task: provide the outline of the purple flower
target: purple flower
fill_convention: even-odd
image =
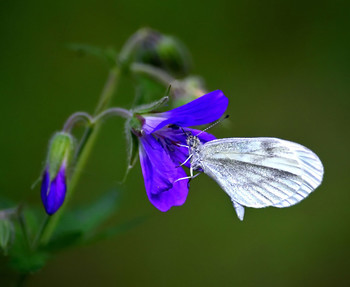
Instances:
[[[169,111],[162,113],[143,115],[142,133],[139,136],[140,143],[139,147],[140,161],[145,183],[146,191],[150,201],[155,207],[164,212],[169,210],[173,206],[177,206],[181,205],[185,202],[188,192],[188,180],[182,180],[175,182],[178,179],[187,176],[185,172],[179,165],[185,161],[188,157],[188,149],[182,145],[186,145],[186,136],[184,131],[188,131],[196,135],[201,131],[185,127],[207,124],[219,119],[225,111],[228,104],[228,100],[222,92],[218,90],[207,94],[189,103]],[[216,139],[213,135],[203,132],[198,136],[202,143]],[[184,165],[189,167],[189,162]]]
[[[48,167],[44,172],[42,181],[41,192],[41,198],[47,214],[51,215],[55,213],[59,209],[63,203],[65,198],[67,188],[66,183],[66,170],[63,164],[59,170],[59,171],[55,177],[51,181]]]

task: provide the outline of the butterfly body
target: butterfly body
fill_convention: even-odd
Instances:
[[[248,207],[259,208],[271,206],[278,207],[287,207],[297,203],[306,197],[321,184],[323,176],[323,167],[321,161],[312,151],[301,145],[288,141],[276,138],[234,138],[218,139],[202,144],[197,137],[189,135],[187,141],[191,158],[191,169],[202,171],[215,180],[230,197],[239,218],[243,221],[244,211],[244,206]]]

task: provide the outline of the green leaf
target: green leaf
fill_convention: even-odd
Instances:
[[[101,59],[102,59],[112,66],[116,65],[117,53],[114,49],[110,48],[105,49],[91,45],[75,43],[72,43],[67,45],[68,48],[72,50],[77,52],[78,54],[83,56],[88,55],[92,55]]]
[[[108,193],[95,204],[85,209],[81,209],[65,217],[51,241],[45,246],[43,246],[42,251],[56,252],[61,250],[79,245],[89,244],[115,236],[124,232],[142,223],[146,220],[145,216],[136,218],[121,224],[118,224],[114,226],[105,228],[101,231],[97,231],[100,224],[112,214],[115,209],[116,202],[118,198],[115,191],[111,193]]]
[[[35,251],[31,249],[30,243],[28,239],[29,234],[27,233],[30,226],[32,220],[30,217],[34,216],[33,210],[27,209],[23,214],[24,221],[22,222],[25,226],[26,233],[23,233],[23,228],[21,228],[21,223],[17,222],[15,224],[15,237],[14,242],[12,246],[9,250],[9,266],[14,269],[21,273],[29,273],[37,271],[43,267],[49,257],[48,253],[41,251]]]
[[[44,252],[28,253],[22,252],[24,253],[18,253],[11,257],[9,261],[9,266],[14,269],[21,273],[30,273],[35,272],[39,270],[45,265],[47,260],[48,260],[49,256],[48,254]]]
[[[65,213],[62,217],[60,222],[56,230],[55,234],[58,235],[58,234],[70,231],[81,231],[82,233],[86,233],[92,231],[96,228],[112,215],[117,209],[117,205],[119,197],[119,193],[117,191],[113,191],[107,193],[97,200],[92,204],[75,210],[70,212]]]
[[[60,250],[64,249],[84,243],[84,233],[81,231],[75,230],[77,231],[68,231],[60,234],[56,236],[46,245],[42,247],[42,250],[44,250],[52,252],[56,252]]]
[[[94,234],[99,227],[103,223],[117,210],[117,206],[119,195],[115,190],[107,193],[90,205],[73,210],[75,211],[68,212],[63,215],[59,224],[50,242],[41,248],[46,251],[56,251],[70,247],[86,243],[86,239],[92,234]]]

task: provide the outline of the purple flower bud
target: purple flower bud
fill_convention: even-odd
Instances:
[[[63,203],[65,198],[67,188],[66,181],[66,169],[63,163],[60,169],[56,176],[50,181],[50,173],[48,168],[44,171],[41,188],[41,198],[47,214],[51,215],[55,213],[59,209]]]
[[[47,161],[45,169],[43,173],[41,189],[41,198],[47,214],[52,215],[60,208],[64,201],[67,189],[66,178],[66,169],[70,159],[70,155],[73,149],[73,140],[70,134],[63,132],[59,132],[54,135],[51,141],[48,154]]]

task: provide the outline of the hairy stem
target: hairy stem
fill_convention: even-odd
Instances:
[[[19,216],[18,218],[19,222],[23,235],[25,239],[26,244],[29,250],[31,248],[30,243],[29,232],[26,224],[25,219],[23,212],[23,211],[22,207],[21,210],[19,212]]]
[[[115,67],[111,69],[106,82],[104,88],[100,97],[100,99],[94,114],[95,115],[99,114],[102,111],[107,108],[114,93],[119,79],[120,74],[120,70],[116,65]]]
[[[81,175],[83,169],[90,154],[97,137],[99,130],[99,124],[95,124],[97,125],[92,125],[86,128],[85,132],[81,141],[77,149],[75,157],[75,170],[68,185],[68,190],[66,195],[65,202],[62,206],[57,213],[51,216],[42,233],[41,242],[45,244],[49,241],[54,231],[59,220],[64,212],[67,205],[75,190]],[[97,107],[95,111],[95,115],[99,114],[108,107],[108,106],[117,86],[118,81],[120,73],[119,67],[114,67],[110,72],[100,97]]]
[[[132,117],[133,114],[128,110],[122,108],[114,107],[105,110],[99,114],[94,118],[94,122],[97,123],[101,120],[111,116],[117,116],[122,117],[127,119],[128,118]]]
[[[92,118],[88,113],[84,112],[76,112],[69,117],[65,123],[63,129],[63,131],[70,133],[75,124],[80,121],[83,121],[89,124],[93,123],[92,122]]]
[[[49,221],[50,217],[49,215],[46,215],[44,219],[36,236],[32,244],[31,249],[34,250],[36,249],[39,243],[41,237]]]
[[[163,70],[152,66],[147,64],[138,63],[134,63],[130,65],[130,69],[132,73],[137,74],[142,74],[150,77],[158,81],[167,87],[175,81],[175,78],[174,78]]]

